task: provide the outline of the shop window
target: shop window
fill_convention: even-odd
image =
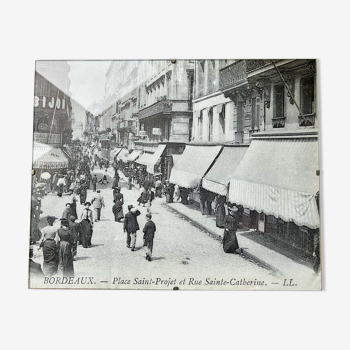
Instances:
[[[274,118],[272,119],[273,127],[274,128],[281,128],[285,127],[284,103],[284,85],[280,84],[276,85],[275,86],[275,103]]]

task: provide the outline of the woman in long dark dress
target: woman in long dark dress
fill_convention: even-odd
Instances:
[[[124,199],[123,194],[120,193],[120,188],[116,187],[114,191],[114,203],[115,203],[112,209],[113,213],[114,213],[115,219],[116,222],[120,222],[120,220],[124,218],[123,209]]]
[[[219,195],[217,199],[216,214],[216,226],[220,228],[224,228],[224,220],[226,215],[225,206],[226,201],[226,197],[224,196]]]
[[[74,277],[74,271],[73,260],[72,247],[74,243],[74,239],[72,231],[69,227],[69,220],[62,220],[61,224],[62,226],[58,231],[58,235],[60,239],[59,246],[59,264],[58,266],[60,274],[65,277]]]
[[[80,202],[82,206],[85,203],[87,195],[87,189],[85,183],[83,183],[80,187],[79,191],[80,197]]]
[[[229,207],[229,214],[225,216],[224,223],[224,235],[222,243],[223,243],[223,250],[227,253],[239,253],[241,252],[239,247],[237,238],[236,233],[238,226],[238,218],[233,208]]]
[[[80,224],[82,229],[81,242],[84,248],[87,248],[91,246],[91,240],[93,232],[93,223],[94,225],[92,212],[90,209],[91,203],[86,201],[85,206],[85,207],[82,213],[81,218],[82,219]]]

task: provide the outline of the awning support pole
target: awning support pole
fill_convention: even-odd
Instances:
[[[299,106],[295,100],[293,95],[289,87],[279,70],[275,64],[273,60],[271,60],[272,63],[274,67],[278,73],[280,77],[288,92],[296,106],[302,119],[304,119],[304,117],[301,110]]]

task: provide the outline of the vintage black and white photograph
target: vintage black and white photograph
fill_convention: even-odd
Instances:
[[[320,206],[317,71],[317,59],[155,59],[151,60],[36,60],[34,94],[31,211],[29,246],[29,289],[70,289],[227,290],[321,290]]]

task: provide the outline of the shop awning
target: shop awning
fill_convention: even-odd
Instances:
[[[248,146],[225,146],[213,166],[204,178],[203,177],[202,187],[212,192],[225,196],[227,195],[228,185],[233,174],[235,170],[243,158],[246,152],[247,152]]]
[[[60,148],[56,148],[49,145],[34,142],[33,153],[33,168],[38,169],[59,169],[68,167],[68,160],[64,153]]]
[[[178,161],[174,166],[171,171],[170,182],[186,188],[196,188],[199,184],[202,178],[206,173],[211,166],[221,150],[222,146],[214,146],[204,145],[198,146],[186,145],[184,152],[180,157]]]
[[[129,155],[129,150],[124,148],[123,148],[119,154],[118,156],[119,160],[122,160],[125,164],[127,161],[127,159]]]
[[[155,152],[152,156],[152,159],[150,159],[150,163],[148,164],[147,165],[147,169],[148,173],[153,174],[154,174],[154,167],[157,163],[162,155],[166,147],[166,144],[159,144]]]
[[[319,227],[319,216],[315,196],[319,189],[319,181],[315,171],[319,169],[318,160],[318,140],[314,138],[306,139],[297,138],[280,140],[260,139],[253,140],[244,158],[236,169],[230,182],[229,197],[229,202],[240,204],[247,208],[280,218],[287,222],[291,221],[300,226],[305,226],[314,229]]]
[[[141,154],[143,152],[139,150],[135,150],[130,154],[126,157],[126,160],[129,162],[135,161]]]
[[[172,156],[173,162],[173,166],[178,162],[181,156],[182,155],[174,154]]]
[[[150,164],[153,159],[153,154],[145,153],[143,153],[136,161],[137,164],[139,164],[147,166]]]

